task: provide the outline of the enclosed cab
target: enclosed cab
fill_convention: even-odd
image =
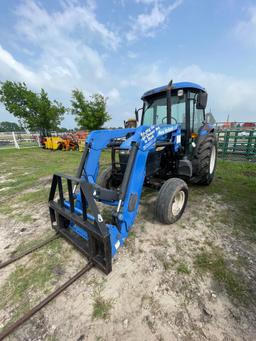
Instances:
[[[191,144],[204,128],[206,120],[205,115],[205,109],[207,101],[207,92],[203,87],[194,83],[182,82],[172,84],[170,91],[167,86],[169,85],[160,87],[147,91],[142,97],[143,103],[141,123],[143,125],[168,124],[178,124],[181,126],[182,134],[182,152],[191,157]],[[168,91],[170,92],[171,99],[169,100],[171,106],[170,110],[168,110]]]
[[[196,183],[205,184],[209,184],[213,179],[216,163],[217,147],[214,132],[214,126],[207,121],[208,115],[206,113],[207,97],[207,93],[204,87],[195,83],[187,82],[174,83],[170,82],[168,85],[156,88],[145,92],[142,97],[143,103],[142,109],[136,110],[136,117],[138,121],[138,111],[142,110],[141,121],[141,125],[149,126],[156,125],[173,125],[178,124],[181,129],[181,147],[178,152],[172,153],[170,146],[170,134],[160,138],[156,150],[149,154],[148,158],[146,174],[146,183],[152,183],[156,184],[157,177],[162,184],[161,179],[177,176]],[[127,155],[121,155],[120,161],[123,165],[126,163]]]

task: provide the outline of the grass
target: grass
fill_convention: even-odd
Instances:
[[[219,203],[224,205],[222,212],[216,212],[216,221],[232,227],[234,232],[251,240],[256,242],[256,202],[255,198],[256,188],[256,164],[247,162],[239,162],[223,160],[218,160],[215,177],[211,185],[206,187],[190,186],[190,198],[192,197],[200,206],[200,201],[203,195],[207,195],[209,198],[213,195],[221,195],[218,199]],[[209,201],[209,209],[211,208],[211,204]]]
[[[203,273],[211,273],[215,281],[224,287],[229,295],[234,298],[241,300],[245,300],[248,294],[248,290],[244,278],[237,273],[232,270],[228,265],[221,250],[217,248],[213,248],[210,252],[204,250],[197,254],[196,258],[194,263],[197,269]]]
[[[111,224],[112,222],[112,212],[113,208],[111,207],[106,206],[105,208],[104,206],[101,213],[105,222],[106,223],[107,223]]]
[[[60,240],[56,240],[44,247],[44,249],[34,253],[30,256],[30,260],[26,264],[17,266],[13,272],[12,271],[0,289],[0,309],[7,309],[7,307],[15,307],[14,313],[11,317],[10,323],[18,318],[23,313],[28,310],[32,302],[31,293],[35,294],[39,292],[46,294],[49,289],[49,282],[55,278],[55,269],[60,267],[64,261],[61,257],[63,244]],[[23,248],[19,247],[17,252],[22,252]],[[33,246],[31,243],[29,247]],[[23,245],[24,249],[25,249],[25,245]]]
[[[140,226],[140,229],[143,234],[145,231],[145,225],[144,224]]]
[[[1,195],[0,202],[0,213],[8,215],[10,214],[12,210],[11,205],[18,204],[22,202],[35,204],[47,201],[52,175],[57,172],[74,175],[79,165],[82,153],[78,152],[53,151],[36,148],[30,148],[32,149],[10,150],[0,150],[0,163],[4,165],[1,169],[5,171],[1,174],[6,177],[6,181],[0,183],[0,191]],[[101,163],[106,164],[109,158],[109,152],[102,152]],[[39,188],[35,191],[28,191],[33,188]]]
[[[227,208],[227,215],[226,219],[233,221],[235,228],[240,231],[246,228],[250,230],[250,232],[256,235],[256,202],[255,198],[256,188],[256,176],[248,176],[248,173],[256,172],[256,164],[245,162],[239,162],[219,160],[215,179],[212,185],[205,188],[206,193],[210,195],[213,194],[221,194],[223,201],[233,206],[234,210],[231,212]]]
[[[25,193],[19,196],[18,199],[19,202],[33,203],[35,202],[39,203],[43,202],[47,202],[47,201],[49,194],[49,190],[51,189],[47,188],[48,189],[43,188],[36,191],[33,191]]]
[[[188,266],[185,262],[181,262],[177,267],[177,272],[179,273],[186,274],[190,274],[191,271],[190,270]]]
[[[108,319],[110,315],[110,311],[112,308],[113,304],[112,300],[103,298],[102,294],[100,289],[97,289],[94,295],[93,310],[92,315],[92,319],[104,319],[104,320]]]
[[[6,169],[5,173],[6,179],[10,181],[0,183],[0,190],[6,187],[10,187],[7,191],[3,191],[4,195],[4,203],[7,200],[13,203],[27,200],[34,203],[40,202],[46,198],[46,194],[49,190],[39,189],[35,192],[21,193],[24,191],[35,187],[40,186],[40,179],[45,177],[50,177],[56,172],[66,172],[74,174],[75,171],[79,164],[81,153],[76,152],[72,153],[60,152],[55,152],[34,148],[36,149],[13,150],[0,150],[0,163],[4,163],[7,165],[3,168]],[[50,185],[51,181],[49,178],[48,184]]]
[[[136,238],[136,232],[134,231],[130,231],[129,234],[128,238],[131,240],[135,240]]]
[[[24,243],[25,242],[20,243],[12,253],[12,255],[16,255],[20,254],[25,251],[36,246],[40,244],[49,238],[54,235],[53,231],[51,231],[45,235],[41,238],[33,239],[29,241]]]
[[[168,271],[169,270],[176,264],[176,260],[172,257],[173,258],[168,258],[166,257],[166,253],[158,250],[155,253],[155,257],[156,257],[163,267],[164,271]]]
[[[24,223],[29,223],[33,222],[33,220],[32,216],[28,214],[23,214],[25,215],[20,215],[18,216],[18,220]]]
[[[76,152],[54,152],[37,148],[32,149],[10,150],[0,150],[0,162],[2,166],[2,171],[1,175],[6,181],[0,182],[0,213],[7,217],[14,218],[25,223],[31,223],[33,220],[33,215],[21,212],[23,207],[29,209],[33,212],[35,204],[43,203],[47,206],[47,202],[52,175],[57,172],[61,172],[74,175],[78,167],[81,159],[82,153]],[[35,296],[45,294],[51,286],[51,281],[55,279],[57,275],[55,269],[62,266],[64,259],[61,251],[63,243],[58,239],[46,246],[41,250],[34,253],[28,258],[28,262],[23,265],[17,266],[14,271],[10,274],[0,288],[0,309],[6,309],[12,311],[10,323],[18,318],[23,313],[29,309],[35,299]],[[101,316],[105,317],[110,303],[107,301],[101,300],[101,296],[97,296],[95,303],[95,316]],[[40,243],[47,236],[43,236],[42,240],[39,239],[20,244],[13,253],[17,254]],[[102,152],[102,162],[106,163],[109,156],[107,152]]]

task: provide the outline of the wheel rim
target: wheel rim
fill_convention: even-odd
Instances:
[[[184,191],[179,191],[179,192],[175,194],[172,205],[172,214],[175,216],[177,216],[181,211],[184,205],[185,201],[185,195]]]
[[[211,175],[212,174],[214,170],[216,158],[216,148],[214,145],[211,152],[210,161],[210,167],[209,171]]]

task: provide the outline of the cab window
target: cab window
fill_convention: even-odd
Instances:
[[[190,93],[190,122],[191,132],[193,129],[193,132],[197,133],[202,126],[204,121],[204,109],[197,109],[196,106],[197,93],[191,92]]]
[[[143,123],[144,125],[163,124],[167,124],[167,101],[166,95],[156,99],[152,99],[144,102],[145,107],[144,112]],[[180,98],[177,96],[172,96],[172,114],[171,123],[174,124],[176,123],[181,124],[182,128],[185,127],[185,101],[184,97]]]

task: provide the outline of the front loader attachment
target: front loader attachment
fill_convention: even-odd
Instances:
[[[92,187],[86,179],[78,178],[61,174],[55,174],[52,180],[52,184],[49,197],[49,201],[50,217],[53,228],[78,248],[80,252],[87,256],[91,261],[105,273],[108,274],[111,270],[111,250],[110,237],[106,226],[95,202],[92,191],[93,191]],[[75,206],[75,201],[78,195],[74,193],[74,188],[76,185],[79,190],[79,194],[81,208],[80,209]],[[68,200],[64,197],[63,180],[66,180],[68,192]],[[55,199],[57,190],[58,190],[58,200]]]
[[[141,126],[136,129],[103,130],[91,132],[87,138],[85,148],[75,177],[56,173],[53,177],[49,198],[50,217],[53,228],[72,243],[100,269],[107,274],[111,271],[112,258],[123,244],[127,238],[136,218],[141,194],[146,173],[146,165],[149,151],[155,149],[157,138],[166,136],[166,141],[161,140],[161,144],[173,144],[174,151],[179,146],[180,130],[178,126],[174,125],[168,126]],[[96,183],[99,169],[101,151],[107,148],[112,148],[112,175],[115,176],[115,169],[122,182],[117,186],[112,186],[111,189],[100,186]],[[110,222],[105,223],[97,205],[98,203],[111,206],[113,208]],[[122,171],[121,162],[118,166],[115,161],[115,152],[124,153],[127,157],[127,163]]]

